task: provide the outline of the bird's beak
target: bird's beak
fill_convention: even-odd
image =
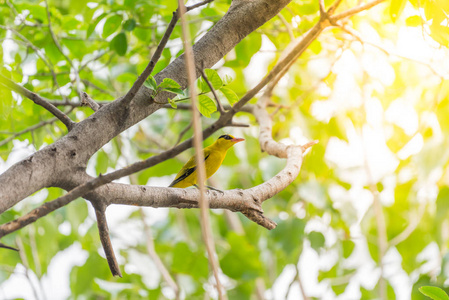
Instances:
[[[236,143],[246,140],[242,138],[234,138],[230,140],[233,142]]]

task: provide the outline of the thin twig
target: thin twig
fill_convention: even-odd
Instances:
[[[81,99],[81,95],[80,82],[79,72],[75,66],[74,66],[73,62],[64,52],[53,30],[51,20],[51,16],[49,8],[48,2],[49,1],[45,0],[45,4],[48,22],[48,28],[53,41],[59,51],[64,57],[70,65],[72,67],[75,77],[76,84],[75,87],[77,93],[80,99]]]
[[[0,243],[0,248],[8,249],[10,250],[19,251],[19,249],[9,246],[6,245],[2,243]]]
[[[364,40],[362,36],[355,30],[347,26],[341,25],[343,26],[339,26],[341,29],[353,37],[363,45],[364,44],[369,45],[375,48],[376,48],[384,53],[389,56],[393,56],[406,60],[410,61],[414,63],[420,64],[427,67],[432,73],[438,77],[443,80],[445,79],[445,76],[441,74],[430,64],[426,62],[418,60],[405,56],[395,53],[393,53],[383,47],[383,46]]]
[[[206,170],[205,172],[204,156],[202,144],[201,117],[200,119],[199,111],[195,108],[197,99],[195,82],[196,78],[195,64],[191,45],[189,29],[187,24],[185,15],[186,11],[183,0],[178,0],[178,10],[180,15],[183,41],[184,42],[185,60],[190,94],[192,107],[192,117],[194,133],[194,145],[196,150],[196,154],[197,174],[200,193],[199,206],[200,206],[201,224],[203,239],[206,245],[206,249],[208,254],[208,259],[214,275],[218,292],[219,299],[223,300],[227,299],[226,293],[221,283],[219,276],[219,264],[217,258],[210,221],[209,208],[209,204],[206,198],[205,192]],[[208,83],[212,91],[213,87]],[[220,103],[217,97],[218,105]]]
[[[363,4],[347,10],[341,13],[330,16],[328,17],[334,22],[335,22],[344,18],[351,16],[360,12],[371,8],[385,1],[386,0],[374,0],[376,1],[369,2],[365,4]],[[338,5],[341,1],[337,1]]]
[[[29,265],[22,240],[20,237],[16,237],[16,243],[19,250],[20,260],[21,258],[22,263],[25,268],[25,276],[27,279],[30,285],[36,300],[40,299],[38,296],[38,292],[36,287],[35,286],[32,282],[30,275],[30,270]]]
[[[206,0],[201,2],[200,2],[196,4],[189,6],[186,7],[186,12],[190,12],[189,11],[201,6],[202,6],[209,3],[213,2],[215,0]]]
[[[324,0],[318,0],[319,4],[319,9],[321,18],[327,18],[327,13],[325,7]]]
[[[277,15],[278,17],[286,28],[286,29],[291,41],[293,41],[295,39],[291,25],[287,22],[287,20],[283,17],[281,13],[278,13]]]
[[[68,116],[56,107],[48,102],[48,100],[29,90],[17,84],[6,77],[0,74],[0,83],[14,91],[31,100],[36,104],[41,106],[47,110],[60,120],[66,126],[69,131],[72,129],[75,124]]]
[[[179,17],[178,13],[179,8],[177,11],[173,12],[172,18],[162,38],[157,47],[155,52],[152,57],[148,65],[135,82],[131,88],[122,100],[123,105],[128,105],[132,100],[137,92],[142,86],[145,81],[153,70],[155,65],[159,59],[177,22]],[[213,1],[214,0],[207,0],[186,8],[186,12],[200,6],[204,5]]]
[[[92,203],[95,209],[96,216],[97,220],[97,224],[99,232],[100,238],[108,263],[110,269],[113,276],[117,276],[122,277],[121,271],[115,256],[110,238],[109,233],[105,212],[106,207],[104,205],[97,203]]]
[[[335,11],[341,3],[343,1],[341,0],[336,0],[327,11],[328,15],[330,15],[334,14]]]
[[[157,253],[155,249],[152,232],[151,233],[151,228],[146,220],[144,211],[140,207],[140,213],[141,217],[144,227],[144,231],[146,235],[146,244],[148,253],[151,258],[164,279],[168,285],[172,288],[175,293],[175,299],[178,300],[180,299],[180,294],[181,290],[175,281]]]
[[[179,133],[177,141],[176,140],[175,145],[178,145],[179,143],[182,139],[186,132],[192,127],[193,123],[191,122]]]
[[[384,277],[385,276],[384,265],[384,257],[387,251],[388,247],[388,241],[386,228],[386,224],[381,201],[380,202],[379,192],[374,180],[368,161],[367,150],[364,144],[363,146],[364,164],[365,171],[367,176],[369,188],[373,196],[373,204],[375,216],[376,225],[377,233],[377,241],[379,261],[380,273],[379,283],[380,299],[383,300],[387,299],[387,283]]]
[[[204,71],[204,69],[200,69],[201,74],[205,82],[206,82],[210,89],[216,101],[217,107],[218,110],[220,114],[223,114],[225,111],[214,88],[207,77]]]
[[[93,100],[86,92],[82,92],[81,97],[81,103],[83,106],[87,106],[91,108],[92,110],[96,112],[97,111],[100,109],[100,105]]]
[[[299,268],[297,271],[296,278],[296,279],[298,283],[301,294],[302,294],[303,300],[309,300],[310,298],[306,295],[305,291],[300,274]]]
[[[87,86],[93,87],[92,88],[97,90],[102,93],[112,96],[113,96],[112,94],[113,92],[102,88],[86,79],[81,79],[81,82]],[[110,101],[104,101],[102,102],[106,102],[110,103]]]
[[[81,64],[79,68],[79,71],[82,71],[86,66],[87,68],[88,64],[92,62],[97,60],[109,52],[109,51],[104,50],[97,55]]]
[[[55,106],[68,106],[73,108],[80,107],[84,106],[84,105],[81,101],[79,102],[62,101],[52,100],[48,100],[49,103]],[[95,101],[99,106],[100,108],[103,106],[111,103],[111,101]]]
[[[164,49],[166,45],[178,19],[178,15],[177,11],[174,11],[171,20],[167,27],[167,28],[154,53],[148,65],[147,66],[124,97],[122,100],[123,105],[128,105],[132,100],[140,88],[141,88],[145,81],[152,72],[157,62],[161,56]]]
[[[30,47],[35,51],[37,56],[42,59],[44,63],[48,68],[51,73],[53,79],[53,83],[55,87],[56,86],[59,93],[64,99],[66,99],[66,95],[65,97],[61,92],[61,88],[58,83],[55,72],[54,71],[54,67],[51,62],[41,50],[28,40],[28,39],[15,29],[1,25],[0,24],[0,28],[5,30],[9,30],[10,31],[22,40],[22,41],[26,46]]]
[[[0,142],[0,147],[8,143],[13,140],[19,136],[29,132],[35,130],[48,124],[51,124],[58,120],[55,116],[54,118],[44,121],[25,129],[19,132],[15,133],[11,136],[1,141]]]
[[[426,202],[421,202],[417,211],[418,216],[414,217],[411,216],[407,219],[411,220],[407,227],[401,232],[389,241],[388,246],[388,248],[393,247],[405,240],[410,236],[420,223],[423,216],[426,211],[425,206],[426,206]]]
[[[259,278],[256,278],[255,282],[256,298],[259,300],[264,300],[266,299],[265,294],[265,285],[264,281],[262,277],[257,277]]]
[[[39,257],[36,240],[36,229],[33,223],[33,226],[29,226],[28,228],[29,234],[29,243],[31,250],[33,261],[35,268],[35,272],[38,277],[42,277],[42,269]]]

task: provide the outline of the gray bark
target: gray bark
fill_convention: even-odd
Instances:
[[[85,120],[76,124],[70,132],[59,140],[9,168],[6,172],[0,175],[0,214],[33,193],[43,188],[53,186],[69,190],[92,179],[85,172],[86,165],[91,156],[118,134],[147,117],[163,106],[160,104],[150,103],[150,91],[143,86],[128,107],[123,105],[120,98],[105,106]],[[240,42],[246,36],[276,15],[290,0],[273,1],[267,0],[241,0],[234,1],[227,13],[209,32],[194,45],[193,49],[197,68],[207,68],[211,67]],[[137,189],[141,191],[143,187],[110,183],[88,194],[86,199],[108,199],[109,203],[120,203],[123,194],[135,195],[137,199],[141,194]],[[184,56],[180,56],[155,77],[158,82],[167,77],[175,80],[184,88],[187,84]],[[160,102],[166,101],[168,94],[160,94],[156,100]],[[149,189],[154,196],[161,193],[158,189]]]

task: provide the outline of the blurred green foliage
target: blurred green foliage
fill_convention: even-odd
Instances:
[[[305,156],[299,179],[264,204],[265,214],[279,223],[276,229],[268,232],[239,214],[233,222],[222,212],[211,212],[217,252],[229,299],[256,299],[256,281],[261,281],[267,290],[267,298],[275,294],[275,283],[288,279],[287,288],[298,289],[297,276],[314,277],[320,288],[306,280],[305,292],[314,297],[348,295],[364,299],[380,298],[392,299],[405,294],[402,299],[427,299],[417,288],[426,285],[447,289],[449,274],[449,147],[449,86],[444,76],[444,65],[435,67],[416,59],[407,60],[366,44],[342,29],[334,28],[322,34],[291,68],[273,92],[273,139],[296,144],[315,139],[320,141]],[[58,101],[78,101],[77,86],[97,101],[111,101],[125,94],[147,64],[177,6],[176,1],[154,0],[48,1],[51,24],[64,56],[50,35],[45,2],[40,0],[2,0],[0,4],[1,73],[44,97]],[[70,270],[70,298],[162,299],[175,298],[148,257],[140,211],[124,211],[111,230],[113,244],[118,250],[124,278],[112,278],[102,253],[94,218],[85,200],[78,200],[20,231],[1,239],[4,244],[22,245],[28,267],[40,280],[46,275],[55,256],[78,242],[88,258]],[[319,19],[318,0],[291,1],[279,15],[245,38],[215,68],[206,70],[206,75],[224,104],[233,105],[275,62],[287,46],[313,26]],[[151,217],[156,252],[182,290],[186,299],[203,299],[213,286],[197,210],[145,210]],[[419,37],[423,28],[429,50],[436,58],[449,52],[448,1],[391,0],[387,3],[350,19],[349,26],[380,45],[399,45],[402,30],[416,29]],[[192,135],[189,111],[166,109],[159,111],[113,140],[91,158],[88,169],[94,175],[111,171],[169,148]],[[48,112],[0,85],[0,163],[15,159],[13,154],[29,145],[35,150],[52,143],[67,132],[58,120],[44,123],[52,118]],[[226,130],[247,140],[231,149],[220,171],[212,178],[219,188],[250,188],[274,176],[285,162],[260,151],[255,120],[249,114],[239,113],[236,120],[252,124],[250,129],[230,128]],[[218,0],[194,10],[189,15],[190,31],[198,38],[208,30],[226,13],[231,1]],[[130,181],[137,184],[160,185],[169,183],[191,152],[136,174]],[[52,187],[2,214],[0,223],[8,222],[47,201],[60,197],[64,191]],[[215,101],[204,79],[198,80],[200,110],[205,128],[218,118]],[[181,30],[178,24],[153,73],[157,73],[182,53]],[[26,264],[17,253],[0,249],[0,282],[6,282],[18,264]],[[73,120],[80,121],[92,114],[91,109],[62,107]],[[397,271],[385,272],[381,281],[379,264],[385,266],[393,260]],[[184,91],[177,91],[179,95],[170,102],[174,107],[180,102],[188,103]],[[283,273],[290,265],[301,271],[290,279]],[[354,7],[355,1],[344,1],[338,11]],[[243,232],[233,231],[232,222],[242,223]],[[407,279],[408,287],[401,287],[395,276]],[[310,262],[300,261],[305,252],[314,257]],[[73,68],[79,73],[80,83],[74,76]],[[217,136],[213,136],[204,142],[209,145]],[[407,116],[404,124],[398,111]],[[380,203],[381,211],[375,209],[374,202]],[[178,88],[174,83],[165,88]]]

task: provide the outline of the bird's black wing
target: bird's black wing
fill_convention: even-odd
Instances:
[[[195,167],[187,169],[179,178],[178,178],[173,181],[169,186],[170,187],[174,186],[175,185],[186,178],[193,173],[196,169],[196,167]]]
[[[187,169],[184,173],[173,181],[169,186],[170,187],[171,187],[175,185],[189,176],[195,171],[197,167],[195,165],[195,167]],[[205,162],[210,155],[210,154],[205,157]]]

